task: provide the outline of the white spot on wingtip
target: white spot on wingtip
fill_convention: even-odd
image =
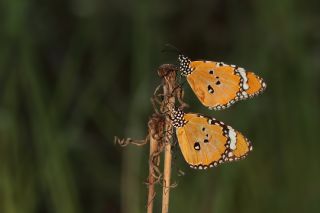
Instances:
[[[230,139],[230,149],[235,150],[236,148],[236,133],[234,129],[232,127],[228,126],[229,131],[228,134],[228,135]]]
[[[266,87],[266,83],[264,81],[262,84],[263,89],[264,88]]]
[[[242,88],[242,89],[246,90],[250,88],[249,87],[247,83],[248,82],[247,75],[245,69],[244,69],[240,67],[241,68],[239,68],[236,70],[240,75],[243,81]]]
[[[209,119],[208,122],[209,124],[213,124],[213,120],[211,119]]]

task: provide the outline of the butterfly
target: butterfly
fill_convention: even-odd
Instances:
[[[172,124],[176,129],[176,134],[180,148],[184,158],[191,168],[200,169],[206,169],[210,167],[215,167],[224,162],[230,162],[242,159],[247,156],[248,152],[252,150],[251,142],[240,133],[224,123],[213,118],[203,116],[203,115],[192,113],[184,113],[181,109],[173,110],[171,117]]]
[[[187,57],[181,54],[178,57],[180,71],[182,75],[186,76],[188,82],[194,92],[202,104],[210,109],[219,110],[227,108],[239,100],[243,100],[258,95],[266,89],[266,84],[263,79],[252,72],[248,72],[243,68],[232,65],[228,65],[222,62],[206,61],[192,61]]]

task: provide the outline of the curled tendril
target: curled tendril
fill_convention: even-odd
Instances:
[[[124,147],[130,144],[136,145],[138,146],[142,146],[148,143],[149,139],[149,135],[148,134],[144,140],[136,140],[129,138],[124,138],[122,139],[116,136],[114,138],[114,142],[115,144],[119,144],[120,146]]]

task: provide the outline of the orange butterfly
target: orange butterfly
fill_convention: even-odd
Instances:
[[[171,116],[172,124],[176,129],[176,134],[180,148],[185,159],[191,168],[202,169],[206,169],[209,167],[213,167],[225,162],[229,162],[238,160],[244,158],[252,148],[251,142],[247,139],[239,132],[235,130],[231,127],[213,118],[205,117],[199,114],[185,113],[182,110],[178,109],[173,111]]]
[[[192,89],[202,104],[212,109],[217,110],[224,109],[230,106],[239,100],[243,100],[257,95],[266,89],[266,84],[263,79],[251,72],[246,72],[246,70],[240,67],[233,65],[228,65],[222,62],[206,61],[192,61],[187,57],[181,54],[178,57],[181,74],[185,75]]]

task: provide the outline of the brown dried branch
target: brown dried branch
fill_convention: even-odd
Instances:
[[[149,136],[148,134],[144,140],[137,140],[129,138],[125,138],[121,139],[119,137],[115,136],[114,138],[114,142],[115,144],[119,144],[120,146],[124,147],[130,144],[136,145],[138,146],[142,146],[148,143],[149,137]]]
[[[177,67],[170,65],[162,65],[159,69],[158,74],[164,79],[163,84],[164,99],[163,104],[161,107],[161,112],[166,112],[165,127],[165,131],[166,131],[164,139],[165,142],[164,147],[165,156],[164,157],[164,167],[163,186],[162,213],[167,213],[169,209],[170,182],[171,178],[171,163],[172,159],[171,146],[171,140],[172,134],[173,128],[171,124],[170,116],[175,106],[175,88],[177,87],[176,82],[176,75]]]
[[[156,111],[155,105],[154,104],[154,108],[156,112],[157,113],[154,113],[148,123],[150,139],[149,163],[149,167],[148,188],[148,194],[147,211],[148,213],[152,213],[153,211],[153,201],[155,197],[155,191],[154,187],[155,183],[159,182],[162,176],[160,171],[158,167],[159,167],[160,161],[161,145],[160,140],[161,142],[161,135],[163,131],[164,125],[164,117]]]
[[[172,159],[171,146],[172,135],[174,131],[171,122],[170,116],[175,106],[175,99],[180,103],[180,108],[189,107],[183,100],[184,93],[182,88],[176,81],[177,66],[166,64],[159,67],[158,72],[159,76],[163,78],[163,82],[155,90],[151,101],[154,111],[148,123],[148,134],[145,140],[134,140],[130,138],[122,139],[115,137],[115,142],[123,146],[127,146],[128,144],[132,144],[140,146],[150,142],[149,159],[149,173],[147,185],[148,190],[147,213],[153,213],[153,202],[155,198],[155,184],[158,183],[162,186],[163,191],[162,208],[162,213],[167,213],[169,208],[169,200],[170,188],[177,187],[176,183],[170,185],[171,171],[171,163]],[[160,164],[160,154],[164,151],[164,170],[162,174],[159,168]]]

